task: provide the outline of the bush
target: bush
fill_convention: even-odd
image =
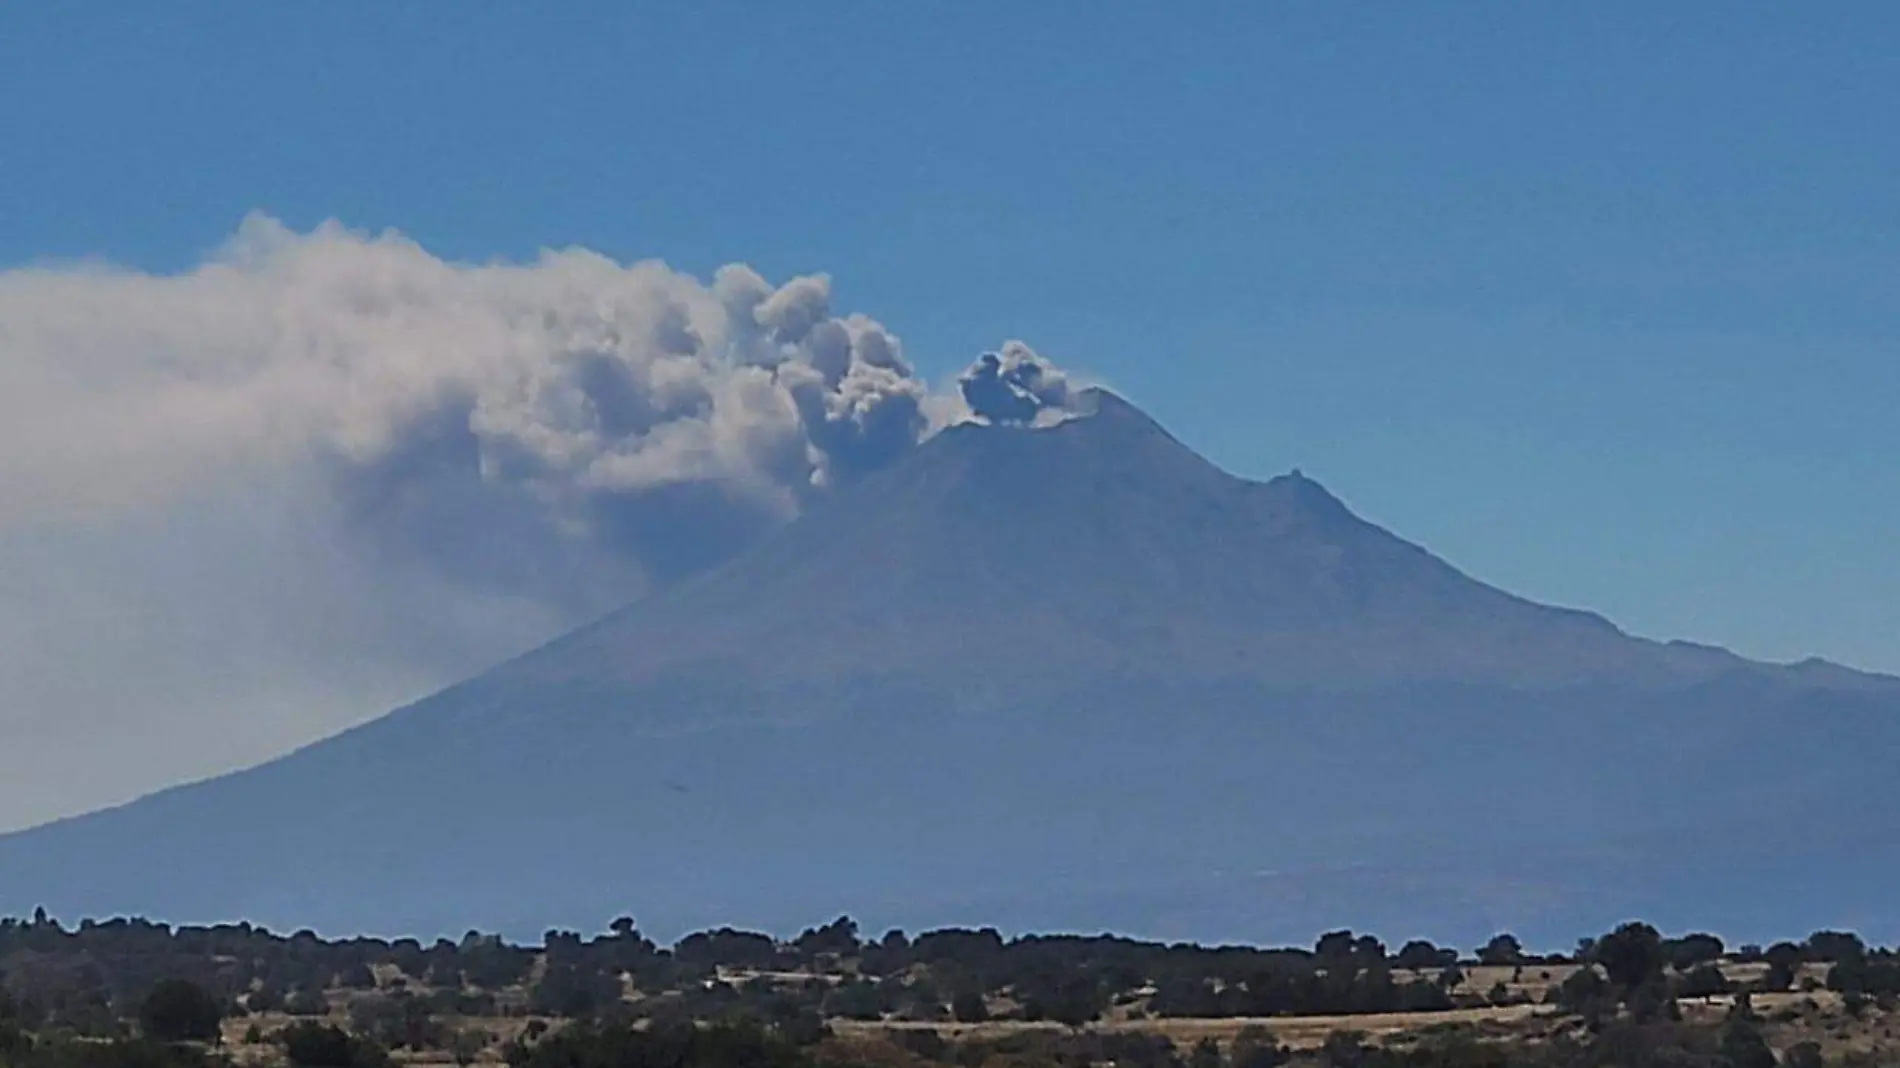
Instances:
[[[1820,1046],[1813,1041],[1806,1041],[1789,1048],[1783,1061],[1785,1068],[1824,1068],[1825,1061]]]
[[[1661,937],[1654,927],[1644,923],[1634,922],[1621,925],[1614,932],[1596,940],[1594,958],[1603,968],[1611,984],[1620,989],[1625,997],[1660,978],[1667,962]]]
[[[1775,1055],[1762,1036],[1758,1027],[1752,1019],[1738,1016],[1729,1020],[1723,1029],[1720,1041],[1720,1048],[1723,1061],[1731,1068],[1776,1068],[1777,1062]]]
[[[1415,971],[1421,971],[1446,968],[1456,964],[1458,955],[1455,950],[1439,948],[1427,940],[1413,940],[1405,944],[1391,961],[1395,967]]]
[[[1551,1000],[1564,1011],[1588,1018],[1599,1016],[1612,1005],[1610,988],[1594,966],[1585,966],[1572,974],[1551,993]]]
[[[5,1064],[23,1061],[32,1050],[34,1045],[32,1038],[12,1020],[0,1016],[0,1064]]]
[[[1331,1068],[1357,1068],[1367,1060],[1370,1051],[1365,1044],[1365,1034],[1359,1031],[1335,1030],[1328,1034],[1321,1047],[1322,1057]]]
[[[145,1037],[161,1042],[172,1043],[189,1041],[216,1042],[220,1036],[220,1025],[224,1016],[224,1006],[206,990],[196,984],[180,979],[171,979],[157,983],[141,1004],[138,1015],[140,1030]]]
[[[1487,965],[1517,965],[1523,962],[1524,954],[1519,940],[1511,934],[1502,933],[1493,937],[1487,944],[1476,951],[1476,956],[1480,963]]]
[[[1697,966],[1678,978],[1675,985],[1675,997],[1701,998],[1728,993],[1732,986],[1722,971],[1716,965],[1705,963]]]
[[[1224,1059],[1216,1041],[1211,1038],[1203,1038],[1191,1048],[1185,1062],[1185,1068],[1224,1068]]]
[[[1289,1060],[1286,1050],[1279,1046],[1272,1033],[1256,1024],[1245,1028],[1236,1036],[1233,1046],[1231,1059],[1233,1068],[1278,1068]]]
[[[1859,936],[1848,932],[1828,931],[1816,931],[1807,939],[1807,947],[1812,958],[1820,961],[1839,962],[1863,958],[1866,954],[1866,946]]]
[[[428,1002],[403,993],[393,997],[371,996],[356,999],[350,1006],[349,1014],[351,1026],[356,1033],[386,1048],[407,1047],[417,1051],[439,1048],[445,1039],[445,1028],[430,1014]]]
[[[317,989],[303,989],[292,994],[285,1000],[284,1011],[290,1015],[300,1017],[318,1017],[328,1015],[331,1007],[324,993]]]
[[[724,1024],[702,1027],[689,1025],[642,1031],[626,1027],[603,1027],[582,1024],[555,1034],[532,1046],[516,1043],[506,1053],[511,1068],[752,1068],[808,1068],[810,1060],[793,1044],[754,1025]]]
[[[458,1066],[465,1068],[476,1061],[482,1052],[492,1043],[493,1037],[486,1032],[478,1029],[457,1031],[450,1040],[449,1048],[452,1058]]]
[[[1666,940],[1663,948],[1671,965],[1679,971],[1687,973],[1700,965],[1713,963],[1721,958],[1725,950],[1725,945],[1719,937],[1704,933],[1694,933],[1682,937]]]
[[[285,1029],[280,1036],[290,1063],[297,1068],[382,1068],[388,1064],[388,1056],[379,1046],[351,1036],[336,1026],[301,1021]]]
[[[989,1020],[989,1013],[986,1000],[981,993],[973,991],[963,991],[954,996],[951,1003],[952,1014],[956,1021],[964,1023],[979,1023]]]

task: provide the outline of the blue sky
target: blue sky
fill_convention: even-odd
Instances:
[[[0,18],[0,97],[10,102],[0,166],[0,265],[95,257],[162,273],[190,268],[257,208],[302,231],[332,216],[360,229],[396,228],[445,258],[485,260],[578,243],[624,260],[657,257],[698,275],[743,260],[772,278],[824,270],[844,303],[888,323],[926,373],[943,376],[1008,336],[1117,387],[1223,466],[1257,476],[1300,465],[1365,513],[1486,579],[1534,597],[1599,609],[1640,634],[1698,637],[1776,659],[1812,654],[1900,672],[1900,300],[1899,12],[1887,5],[1699,4],[826,4],[12,5]]]

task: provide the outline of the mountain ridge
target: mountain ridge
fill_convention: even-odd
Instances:
[[[1900,745],[1900,681],[1811,665],[1767,666],[1707,647],[1634,638],[1593,613],[1541,605],[1488,585],[1370,522],[1303,474],[1254,482],[1220,471],[1119,397],[1091,394],[1092,413],[1050,426],[954,426],[731,560],[386,716],[257,767],[0,839],[0,906],[389,930],[587,924],[633,907],[658,931],[741,922],[784,927],[848,909],[868,923],[989,922],[1201,938],[1294,936],[1337,922],[1478,936],[1508,917],[1524,932],[1602,928],[1627,906],[1660,917],[1690,892],[1707,922],[1756,923],[1778,908],[1815,927],[1862,899],[1761,864],[1778,856],[1812,856],[1815,869],[1900,874],[1900,851],[1815,836],[1815,825],[1854,811],[1871,827],[1900,802],[1881,756]],[[1342,869],[1426,880],[1434,892],[1355,899],[1389,915],[1338,916],[1327,893],[1268,911],[1251,871],[1332,887]],[[1763,872],[1790,887],[1763,903]]]
[[[1124,602],[1151,597],[1157,584],[1187,584],[1197,547],[1148,552],[1166,536],[1165,523],[1226,522],[1229,529],[1254,525],[1282,536],[1278,552],[1299,551],[1304,575],[1333,578],[1334,589],[1304,592],[1334,599],[1333,612],[1352,609],[1355,588],[1391,583],[1391,574],[1357,575],[1337,557],[1355,545],[1378,566],[1414,569],[1410,579],[1423,596],[1461,595],[1466,616],[1489,610],[1535,614],[1572,629],[1578,641],[1641,643],[1627,647],[1671,662],[1647,665],[1650,671],[1694,678],[1727,668],[1776,669],[1716,647],[1637,638],[1593,611],[1538,603],[1483,583],[1418,546],[1363,520],[1329,490],[1296,471],[1262,482],[1232,476],[1192,453],[1146,416],[1111,393],[1091,393],[1092,413],[1048,428],[955,425],[922,446],[913,462],[895,466],[845,491],[828,507],[795,521],[762,547],[556,639],[552,646],[598,634],[656,655],[669,646],[640,629],[638,616],[698,595],[734,616],[755,612],[753,592],[761,583],[802,582],[799,604],[829,602],[827,610],[871,625],[881,619],[902,633],[916,629],[911,621],[890,619],[891,609],[854,605],[849,581],[904,584],[881,575],[872,556],[881,551],[955,557],[979,596],[1002,598],[1036,578],[1004,558],[1049,551],[1046,545],[991,545],[1013,517],[1043,506],[1056,487],[1043,468],[1056,466],[1108,481],[1092,457],[1137,455],[1159,470],[1145,471],[1141,484],[1229,498],[1219,508],[1194,510],[1145,499],[1101,521],[1128,529],[1128,516],[1159,509],[1167,518],[1145,522],[1135,555],[1168,562],[1171,575],[1114,575],[1119,588],[1147,578]],[[851,514],[865,500],[886,512],[911,515],[910,503],[933,515],[947,515],[949,531],[888,530]],[[855,545],[842,554],[865,570],[856,576],[800,574],[807,560],[836,547],[840,534],[868,530],[872,548]],[[1025,465],[1017,455],[1025,444],[1046,452],[1085,436],[1084,463]],[[1202,574],[1193,611],[1203,614],[1232,597],[1222,588],[1229,576]],[[1085,584],[1060,558],[1042,560],[1041,569],[1057,578],[1058,590]],[[1072,612],[1065,621],[1129,617],[1125,602]],[[1265,598],[1284,603],[1283,590],[1255,588],[1225,620],[1244,616]],[[1340,621],[1308,616],[1268,621],[1270,630],[1314,629]],[[735,641],[708,625],[712,648],[691,653],[716,661]],[[1579,681],[1577,671],[1552,670],[1545,682],[1558,685]],[[1227,664],[1201,659],[1202,670],[1233,670],[1232,636]],[[1310,657],[1310,652],[1283,642],[1282,661]],[[1382,615],[1401,618],[1419,606],[1401,606]],[[1289,576],[1255,576],[1258,585],[1271,579],[1284,587]],[[890,506],[898,495],[924,498]],[[1021,608],[1033,619],[1037,606]]]

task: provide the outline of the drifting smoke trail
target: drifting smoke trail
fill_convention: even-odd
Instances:
[[[890,462],[943,424],[975,413],[994,422],[1033,422],[1038,409],[1067,404],[1066,380],[1018,342],[980,359],[953,393],[934,392],[918,378],[895,335],[870,317],[836,312],[825,275],[797,277],[775,287],[746,266],[726,266],[707,284],[654,262],[623,265],[581,249],[547,253],[527,264],[464,265],[444,262],[399,235],[364,236],[330,223],[301,236],[264,217],[251,217],[215,259],[184,275],[153,276],[102,269],[12,271],[0,278],[0,524],[177,499],[199,486],[252,471],[312,466],[370,548],[429,562],[470,581],[526,584],[560,570],[554,560],[587,545],[660,579],[710,563],[803,508],[815,495]]]
[[[809,275],[773,285],[745,266],[727,266],[706,283],[653,262],[622,264],[584,250],[551,251],[528,263],[447,263],[397,234],[363,235],[331,223],[301,235],[259,215],[200,267],[156,276],[95,265],[0,272],[0,678],[7,679],[6,746],[0,748],[0,829],[263,759],[485,666],[669,579],[722,559],[847,482],[892,461],[945,424],[973,417],[1026,423],[1027,402],[1061,404],[1060,375],[1016,343],[973,368],[959,390],[932,390],[913,370],[896,335],[871,318],[834,309],[828,279]]]

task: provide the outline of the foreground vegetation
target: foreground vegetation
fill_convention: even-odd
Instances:
[[[1308,948],[1202,947],[1072,935],[1006,939],[993,930],[944,930],[867,939],[845,918],[785,940],[731,929],[698,933],[662,948],[625,918],[597,937],[553,930],[531,947],[472,932],[458,941],[324,940],[306,931],[285,937],[247,924],[190,929],[124,919],[67,928],[45,916],[0,922],[0,1068],[201,1068],[287,1064],[295,1068],[382,1068],[393,1063],[505,1063],[513,1068],[804,1068],[861,1066],[989,1068],[1114,1064],[1148,1068],[1267,1068],[1288,1063],[1360,1068],[1383,1066],[1842,1065],[1899,1064],[1900,956],[1842,932],[1818,932],[1799,942],[1730,948],[1711,935],[1671,937],[1632,922],[1563,954],[1532,954],[1507,934],[1466,953],[1416,940],[1394,949],[1371,936],[1335,931]]]

